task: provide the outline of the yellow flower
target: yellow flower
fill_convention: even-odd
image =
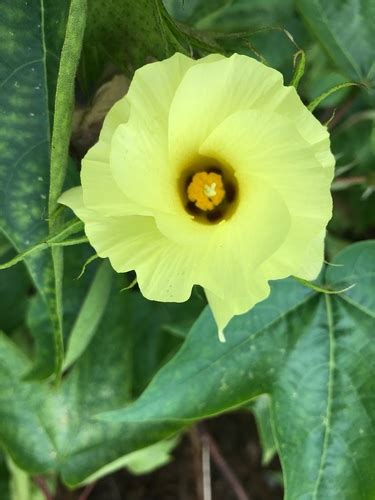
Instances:
[[[293,87],[284,87],[281,73],[249,57],[236,54],[228,58],[216,54],[195,61],[179,53],[168,59],[147,65],[136,71],[127,96],[116,103],[106,117],[98,143],[90,149],[83,161],[81,176],[82,186],[63,193],[60,202],[70,207],[84,223],[87,236],[100,257],[108,257],[117,272],[136,271],[140,288],[145,298],[161,301],[182,302],[188,300],[193,284],[200,284],[204,289],[223,340],[223,328],[233,316],[245,312],[269,295],[269,281],[295,275],[308,280],[316,277],[322,265],[325,228],[331,216],[330,184],[333,176],[334,159],[330,151],[328,132],[304,106]]]

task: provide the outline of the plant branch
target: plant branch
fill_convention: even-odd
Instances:
[[[321,121],[324,123],[328,121],[328,125],[329,131],[336,127],[350,110],[357,96],[356,92],[351,94],[348,99],[343,103],[341,107],[337,109],[335,108],[329,110],[324,113]]]
[[[201,473],[202,469],[201,444],[201,440],[196,427],[194,427],[189,430],[188,434],[190,441],[192,450],[193,460],[193,465],[195,480],[195,485],[197,500],[204,500],[203,495],[203,488],[202,477]]]
[[[92,492],[96,485],[96,481],[94,481],[86,486],[78,498],[78,500],[87,500]]]
[[[231,487],[236,496],[238,500],[251,500],[237,477],[227,462],[222,454],[220,449],[216,442],[212,437],[201,425],[199,429],[201,440],[206,443],[209,448],[211,457],[213,461]]]
[[[38,487],[43,494],[46,500],[52,500],[54,499],[53,495],[50,491],[43,477],[39,476],[34,476],[33,479],[34,482]]]

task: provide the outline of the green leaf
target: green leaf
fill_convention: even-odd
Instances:
[[[88,17],[80,69],[80,80],[83,87],[86,91],[92,91],[92,82],[98,82],[101,78],[106,65],[111,62],[130,75],[139,67],[155,59],[163,59],[178,51],[182,52],[186,51],[179,40],[180,34],[164,8],[161,0],[124,0],[120,2],[116,0],[109,0],[105,2],[101,0],[91,0],[88,4]]]
[[[121,276],[115,275],[112,291],[109,300],[110,307],[108,307],[94,338],[84,353],[73,367],[63,384],[61,393],[52,406],[51,421],[61,413],[68,415],[68,424],[62,433],[58,425],[54,426],[60,446],[59,462],[60,470],[65,482],[70,485],[77,485],[88,479],[93,473],[99,473],[104,466],[119,467],[122,459],[130,465],[132,457],[126,456],[169,437],[172,432],[165,432],[164,426],[135,426],[97,421],[93,416],[109,408],[114,409],[129,403],[135,390],[136,379],[134,374],[137,361],[135,344],[145,351],[152,348],[151,338],[148,344],[143,341],[146,337],[143,331],[157,339],[160,356],[163,338],[157,303],[147,301],[134,292],[119,293],[122,283]],[[160,366],[160,358],[156,361],[155,356],[150,356],[154,364],[154,370]],[[141,304],[148,307],[134,309],[134,304]],[[165,454],[158,453],[159,459],[165,458]],[[165,445],[155,447],[161,452]],[[142,365],[136,369],[140,370],[146,366]],[[142,463],[146,467],[145,456]],[[133,301],[136,296],[139,300]],[[135,313],[137,318],[132,319]]]
[[[203,290],[197,287],[195,287],[189,300],[182,304],[168,303],[163,305],[165,310],[168,315],[163,326],[164,330],[183,339],[187,336],[194,323],[206,304],[206,299]]]
[[[46,498],[42,492],[34,482],[30,476],[21,469],[17,467],[8,456],[8,465],[11,476],[10,480],[11,492],[11,500],[43,500]]]
[[[133,474],[144,474],[152,472],[155,469],[167,464],[171,461],[171,451],[175,448],[178,443],[178,439],[175,437],[170,439],[161,441],[142,449],[135,451],[124,456],[105,466],[92,475],[85,479],[85,481],[81,484],[88,484],[99,479],[100,478],[122,468],[126,468]]]
[[[144,301],[133,291],[118,293],[123,284],[121,276],[116,275],[107,310],[92,341],[58,388],[39,382],[23,382],[21,376],[29,363],[8,339],[0,337],[0,437],[16,464],[34,474],[57,470],[68,485],[78,485],[108,465],[132,453],[172,436],[193,422],[244,405],[261,394],[268,394],[271,399],[271,420],[277,447],[283,466],[287,500],[301,498],[318,500],[372,498],[375,488],[375,479],[372,472],[373,429],[375,416],[373,359],[375,348],[372,341],[375,310],[373,262],[375,257],[375,242],[365,242],[348,247],[333,261],[341,267],[327,267],[325,281],[334,289],[344,288],[354,281],[359,285],[339,295],[323,295],[307,288],[291,279],[273,283],[271,297],[246,314],[235,318],[228,327],[226,344],[218,343],[215,324],[208,308],[200,317],[180,350],[157,374],[146,390],[133,404],[129,405],[134,388],[134,340],[143,341],[140,330],[159,323],[159,329],[149,330],[150,336],[160,336],[163,320],[159,322],[153,302]],[[135,311],[139,317],[137,324],[128,320]],[[131,303],[129,297],[138,297],[138,308]],[[107,419],[98,420],[95,416],[104,411]]]
[[[70,367],[82,354],[90,342],[96,331],[98,325],[102,317],[108,302],[111,286],[113,272],[108,262],[104,260],[99,267],[95,277],[78,313],[76,320],[69,337],[69,341],[66,356],[63,367],[64,370]]]
[[[97,266],[93,265],[81,280],[76,279],[81,267],[81,263],[87,259],[88,255],[92,254],[91,248],[85,244],[81,246],[65,247],[64,264],[63,295],[64,295],[63,310],[63,322],[65,335],[64,340],[64,344],[69,344],[69,338],[68,334],[72,332],[74,325],[77,323],[80,310],[79,306],[83,304],[88,296],[90,287],[94,279]],[[52,327],[40,296],[37,295],[30,298],[27,319],[27,325],[30,331],[33,336],[39,335],[47,337],[53,335]],[[41,354],[47,357],[49,354],[47,350]],[[96,325],[91,325],[94,331],[97,326],[97,322]]]
[[[272,426],[271,401],[268,395],[264,394],[256,398],[254,402],[251,403],[250,408],[253,413],[254,414],[261,444],[262,456],[262,464],[267,466],[274,457],[277,452],[277,448],[273,433]]]
[[[215,324],[208,310],[200,317],[179,353],[160,371],[140,398],[132,406],[106,414],[102,417],[110,421],[134,426],[147,424],[151,427],[165,423],[165,433],[172,425],[183,427],[196,420],[209,417],[245,404],[260,394],[270,394],[272,420],[278,452],[283,466],[286,499],[333,499],[339,497],[346,500],[374,497],[375,481],[372,465],[374,443],[373,430],[375,419],[375,375],[372,361],[375,354],[373,335],[375,304],[373,263],[375,258],[375,242],[364,242],[347,247],[333,262],[344,266],[336,267],[329,266],[326,272],[326,282],[333,288],[344,287],[356,280],[358,285],[340,295],[321,295],[289,280],[274,283],[271,297],[246,314],[233,319],[226,331],[227,342],[223,345],[217,341]]]
[[[204,25],[209,23],[210,18],[217,16],[222,11],[226,12],[227,11],[226,7],[230,6],[233,2],[233,0],[206,0],[203,2],[200,0],[190,0],[188,3],[180,0],[164,0],[164,4],[170,14],[176,19],[190,24],[201,23]]]
[[[18,466],[33,474],[46,474],[53,471],[61,472],[68,484],[77,485],[94,474],[100,475],[123,464],[137,470],[150,468],[165,463],[172,442],[154,445],[170,435],[146,425],[140,435],[138,426],[135,433],[130,426],[100,422],[94,418],[97,413],[120,407],[130,402],[133,393],[139,392],[138,381],[134,381],[135,373],[141,372],[149,359],[154,372],[168,354],[168,348],[174,349],[179,340],[163,332],[163,323],[171,318],[161,306],[166,305],[147,301],[134,292],[119,293],[123,283],[123,277],[113,273],[112,287],[106,310],[90,343],[65,376],[60,386],[51,386],[45,382],[25,381],[22,374],[30,368],[29,360],[6,338],[0,336],[0,440],[5,446]],[[94,263],[80,280],[75,280],[82,263],[87,257],[83,247],[73,247],[66,252],[64,290],[64,322],[67,329],[76,323],[76,303],[82,303],[94,275]],[[33,326],[48,336],[48,325],[43,318],[44,308],[38,309],[38,301],[34,301],[29,321],[40,322]],[[147,365],[147,380],[154,374]],[[139,356],[146,348],[148,358]],[[152,445],[152,449],[135,452]],[[150,338],[146,344],[147,332]]]
[[[366,84],[374,93],[375,89],[375,25],[374,21],[375,11],[375,0],[349,0],[345,2],[341,0],[330,0],[329,2],[321,0],[297,0],[297,5],[306,23],[337,66],[349,79]]]
[[[217,47],[216,51],[223,52],[229,55],[234,52],[243,53],[256,58],[280,70],[284,75],[286,81],[290,81],[293,75],[292,60],[297,47],[307,46],[308,42],[307,34],[302,22],[295,10],[294,0],[285,0],[281,2],[277,0],[235,0],[231,1],[219,0],[212,0],[205,2],[197,2],[193,1],[185,2],[183,7],[178,13],[176,9],[172,11],[181,19],[181,11],[193,14],[182,20],[188,23],[194,23],[194,27],[201,30],[201,37],[215,39]],[[206,15],[201,17],[202,12]],[[195,4],[199,4],[195,9]],[[215,50],[212,46],[211,51]]]
[[[62,43],[61,32],[66,16],[67,4],[64,0],[42,2],[34,0],[27,2],[20,0],[3,0],[0,12],[0,44],[2,52],[0,63],[0,80],[2,89],[0,95],[0,182],[2,188],[0,195],[0,228],[19,253],[46,237],[48,233],[47,214],[47,202],[49,186],[49,170],[50,136],[49,113],[54,107],[50,101],[54,91],[56,64],[53,57],[59,57]],[[58,324],[58,313],[53,265],[50,252],[25,259],[26,266],[49,312],[49,320],[54,326],[54,336],[43,338],[39,336],[35,339],[38,347],[42,344],[50,352],[48,357],[37,356],[32,374],[37,377],[46,377],[58,371],[61,360],[61,335]],[[56,10],[60,11],[53,19],[61,24],[57,30],[50,17]]]
[[[31,285],[28,275],[24,266],[18,266],[0,273],[0,329],[9,334],[14,329],[23,323],[25,314],[28,295]],[[1,257],[7,259],[11,258],[13,252],[10,246],[0,235],[0,251]]]
[[[171,453],[178,443],[179,439],[175,437],[167,440],[163,440],[145,448],[134,452],[126,456],[127,460],[127,468],[134,474],[139,475],[149,473],[163,465],[165,465],[170,462],[172,458]]]
[[[18,466],[32,473],[47,473],[59,469],[60,464],[68,462],[71,454],[80,460],[80,453],[86,455],[83,462],[78,468],[90,469],[91,473],[108,463],[125,454],[120,451],[123,444],[120,439],[124,434],[123,429],[120,434],[115,426],[102,424],[91,419],[91,415],[107,408],[114,408],[128,401],[131,387],[130,338],[125,338],[127,311],[125,295],[119,293],[119,281],[111,292],[111,305],[102,320],[94,340],[69,373],[60,387],[52,387],[43,382],[22,381],[22,375],[28,368],[29,362],[10,341],[0,336],[0,438]]]
[[[132,357],[133,361],[133,386],[132,395],[136,397],[142,392],[155,373],[170,356],[181,344],[184,338],[205,304],[205,299],[194,293],[187,303],[180,304],[170,303],[162,303],[146,301],[139,293],[128,293],[129,308],[128,327],[132,333],[133,341]]]
[[[54,470],[57,455],[55,446],[51,441],[49,428],[44,422],[42,415],[43,407],[47,398],[48,388],[38,382],[21,382],[21,376],[29,366],[29,361],[7,337],[0,335],[0,430],[1,442],[18,466],[31,473],[48,472]]]

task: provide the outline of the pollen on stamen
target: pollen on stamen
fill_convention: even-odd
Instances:
[[[219,205],[224,199],[226,194],[223,182],[222,176],[218,173],[202,171],[195,174],[192,178],[190,183],[187,188],[187,195],[189,200],[194,203],[196,207],[203,211],[210,211]]]

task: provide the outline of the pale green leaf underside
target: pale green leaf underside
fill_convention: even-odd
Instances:
[[[70,367],[83,353],[89,344],[96,331],[98,325],[103,315],[108,302],[109,296],[111,289],[113,275],[108,261],[102,262],[97,271],[94,279],[78,314],[69,337],[69,341],[63,367],[64,370]]]

